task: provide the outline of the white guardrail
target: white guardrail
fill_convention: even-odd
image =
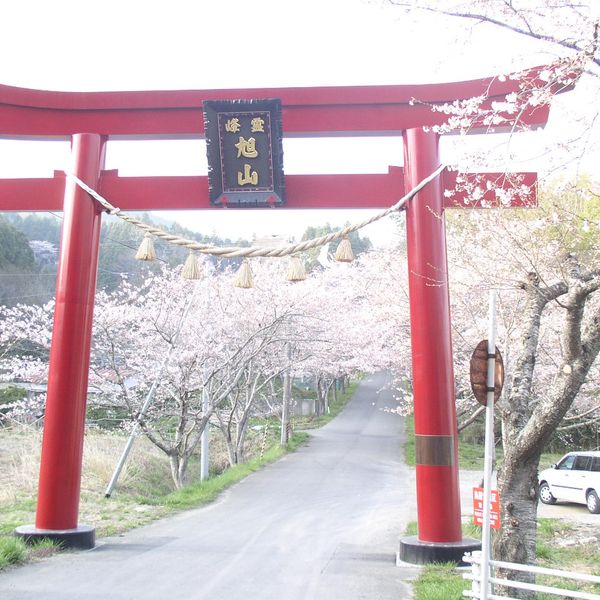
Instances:
[[[472,581],[472,588],[463,592],[463,596],[484,600],[519,600],[511,597],[494,595],[491,591],[482,589],[480,583],[482,579],[482,554],[479,550],[470,554],[464,554],[463,562],[471,563],[472,567],[470,573],[465,573],[463,577]],[[588,600],[600,600],[600,595],[591,593],[564,589],[497,578],[490,575],[486,580],[491,584],[496,584],[506,587],[538,592],[575,599]],[[533,573],[586,582],[600,584],[600,577],[596,576],[527,565],[490,560],[489,564],[491,568],[495,567],[509,570]]]

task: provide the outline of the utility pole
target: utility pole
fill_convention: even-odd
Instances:
[[[201,451],[200,474],[201,481],[206,481],[209,476],[209,421],[207,421],[204,428],[201,438]],[[210,398],[206,383],[206,370],[203,379],[202,401],[203,413],[205,416],[209,410]]]
[[[495,450],[494,431],[494,411],[496,376],[496,294],[492,289],[489,296],[489,312],[488,325],[487,372],[486,383],[487,387],[486,398],[485,439],[483,494],[484,492],[482,535],[480,595],[480,600],[488,600],[490,592],[490,586],[491,534],[491,496],[493,465],[493,459]]]
[[[285,347],[288,364],[283,377],[283,399],[281,425],[281,433],[280,442],[281,446],[286,446],[288,442],[288,425],[291,400],[291,390],[292,386],[291,371],[291,355],[292,355],[290,342],[287,342]]]

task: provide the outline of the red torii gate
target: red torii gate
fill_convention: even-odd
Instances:
[[[445,115],[432,111],[428,105],[486,95],[485,107],[519,89],[519,80],[490,78],[471,81],[428,85],[231,90],[82,93],[42,91],[0,86],[0,138],[70,139],[72,143],[71,172],[123,210],[216,209],[209,204],[207,176],[120,177],[116,171],[103,170],[107,140],[203,137],[203,100],[281,98],[284,136],[309,137],[403,134],[405,168],[390,167],[388,174],[323,175],[286,175],[286,208],[387,208],[439,166],[438,135],[422,129],[444,123]],[[64,211],[64,219],[57,279],[56,301],[35,526],[18,527],[17,534],[27,538],[53,537],[72,547],[94,547],[94,527],[78,524],[79,493],[92,325],[102,208],[61,171],[48,179],[0,179],[0,211]],[[442,190],[454,187],[455,176],[445,170],[407,206],[407,226],[417,472],[418,538],[401,540],[400,558],[412,562],[461,559],[463,552],[478,546],[475,540],[462,540],[457,451],[457,439],[445,233],[443,208],[463,205],[464,194],[457,192],[449,201]],[[528,125],[545,126],[550,107],[526,108],[519,118]],[[535,184],[536,174],[524,173],[524,184]],[[495,202],[494,191],[487,191],[483,199]],[[486,174],[495,182],[500,174]],[[536,70],[526,76],[535,81]]]

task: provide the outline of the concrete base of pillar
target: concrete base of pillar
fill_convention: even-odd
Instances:
[[[453,562],[459,565],[464,565],[462,558],[465,553],[477,550],[481,550],[481,542],[473,538],[463,538],[460,542],[446,543],[421,542],[416,536],[412,536],[400,539],[400,544],[398,556],[400,561],[407,563],[418,564],[426,564],[434,562]]]
[[[76,529],[58,530],[39,529],[31,525],[26,525],[15,528],[15,535],[23,539],[26,544],[32,544],[42,539],[49,539],[59,543],[63,548],[92,549],[95,545],[95,528],[85,525],[79,525]]]

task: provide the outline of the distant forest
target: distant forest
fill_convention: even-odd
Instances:
[[[0,213],[0,303],[5,305],[45,303],[54,298],[62,221],[60,214],[46,214]],[[142,238],[139,230],[117,218],[105,215],[102,224],[97,288],[111,291],[118,287],[125,276],[131,282],[142,281],[149,270],[157,270],[164,264],[173,266],[184,263],[188,251],[155,239],[158,260],[154,262],[136,261],[135,254]],[[249,246],[252,242],[245,240],[233,240],[191,231],[176,223],[158,222],[145,213],[141,219],[171,233],[206,244]],[[371,249],[371,240],[356,233],[350,236],[355,254]],[[308,239],[329,233],[334,229],[328,224],[324,226],[307,228],[302,239]],[[240,261],[211,258],[217,269],[224,269],[229,265],[236,266]],[[309,269],[316,266],[319,253],[317,249],[307,253],[306,260]]]

